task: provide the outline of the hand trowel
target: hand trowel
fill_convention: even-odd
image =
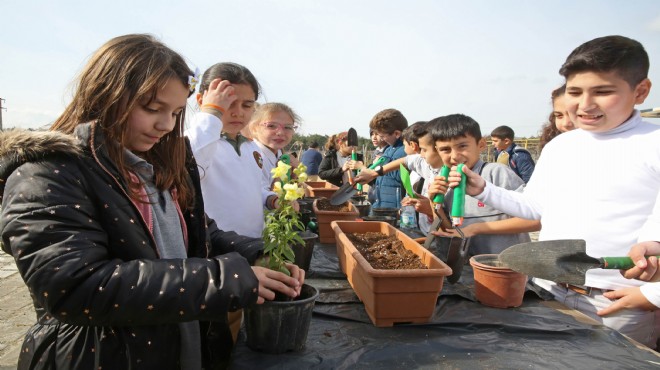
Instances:
[[[506,249],[499,254],[499,261],[507,267],[513,270],[530,276],[568,284],[585,285],[585,275],[588,270],[596,268],[609,269],[628,269],[635,266],[630,257],[607,257],[595,258],[586,254],[586,241],[579,239],[567,239],[565,240],[551,240],[516,244]]]
[[[361,184],[357,184],[358,188],[357,189],[353,183],[352,171],[350,169],[348,172],[348,182],[342,184],[338,190],[330,196],[330,204],[335,206],[343,204],[351,199],[361,188]],[[349,128],[347,135],[347,145],[354,147],[358,145],[358,138],[356,130],[353,128]],[[357,155],[354,148],[352,154],[352,159],[355,160],[357,159]]]

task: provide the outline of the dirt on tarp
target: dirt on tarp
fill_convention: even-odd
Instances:
[[[329,199],[322,197],[317,199],[317,203],[316,205],[318,210],[325,211],[348,212],[352,211],[351,210],[350,206],[348,201],[340,205],[335,206],[331,204]]]
[[[418,256],[409,250],[405,249],[403,243],[395,236],[389,236],[380,232],[368,232],[364,233],[350,233],[346,234],[348,238],[362,255],[371,265],[375,269],[387,269],[391,270],[410,269],[427,269]]]

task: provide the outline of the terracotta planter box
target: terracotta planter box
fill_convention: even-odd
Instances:
[[[305,191],[305,196],[310,197],[324,197],[329,199],[339,188],[335,185],[329,182],[323,181],[307,181],[309,182],[304,182],[303,186]]]
[[[336,241],[334,232],[330,224],[333,221],[355,221],[359,216],[359,212],[351,202],[348,202],[350,208],[350,212],[328,211],[318,210],[317,205],[317,200],[315,200],[313,204],[313,209],[316,216],[318,228],[319,240],[320,243],[329,244],[334,244]]]
[[[357,295],[364,304],[367,313],[374,325],[380,327],[391,326],[396,323],[421,323],[428,322],[434,312],[438,296],[442,288],[444,277],[451,275],[451,268],[411,238],[385,222],[332,222],[332,227],[337,239],[337,252],[341,269],[347,276],[349,282]],[[419,256],[422,262],[429,269],[392,270],[373,269],[348,238],[346,233],[380,232],[389,235],[396,235],[403,243],[405,248]]]

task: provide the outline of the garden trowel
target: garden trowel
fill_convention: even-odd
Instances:
[[[351,170],[349,170],[348,175],[349,181],[341,186],[330,198],[330,203],[335,206],[340,205],[348,201],[359,191],[361,191],[361,184],[357,184],[357,189],[353,182],[353,175]],[[358,138],[356,130],[353,128],[349,128],[347,135],[347,145],[354,147],[358,145]],[[352,159],[357,161],[357,155],[354,148],[352,154]]]
[[[629,257],[607,257],[595,258],[586,254],[586,241],[579,239],[567,239],[565,240],[552,240],[523,243],[511,246],[500,253],[499,260],[507,267],[515,271],[531,276],[557,282],[578,285],[585,285],[585,275],[588,270],[596,268],[609,269],[629,269],[635,265]]]
[[[357,161],[357,154],[355,149],[359,144],[358,135],[355,129],[351,127],[347,133],[347,145],[353,147],[351,155],[351,159],[354,161]],[[356,188],[358,192],[362,192],[362,184],[357,184]],[[354,174],[349,171],[349,179],[353,175],[357,175],[357,170]]]

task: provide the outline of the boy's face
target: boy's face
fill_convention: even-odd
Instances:
[[[508,139],[503,139],[495,137],[491,137],[492,142],[494,147],[501,151],[507,149],[511,144],[511,140],[507,138]]]
[[[404,140],[404,150],[407,155],[410,155],[419,153],[419,146],[417,143],[410,141]]]
[[[389,146],[394,145],[401,135],[401,131],[396,129],[393,133],[389,134],[384,132],[378,131],[378,135],[382,141],[386,142]]]
[[[571,120],[577,127],[590,132],[604,132],[614,129],[630,118],[635,105],[643,103],[649,93],[651,85],[650,81],[646,79],[633,88],[615,71],[607,72],[596,72],[589,71],[574,74],[568,77],[565,98],[566,108]]]
[[[467,135],[464,137],[457,137],[447,141],[441,141],[439,140],[435,142],[435,147],[444,164],[450,166],[454,166],[462,163],[471,168],[473,167],[480,158],[480,154],[486,147],[486,142],[484,138],[478,141],[474,137]]]
[[[442,167],[443,163],[442,159],[439,154],[435,149],[433,140],[431,135],[427,134],[419,139],[420,156],[434,169],[438,169]]]

